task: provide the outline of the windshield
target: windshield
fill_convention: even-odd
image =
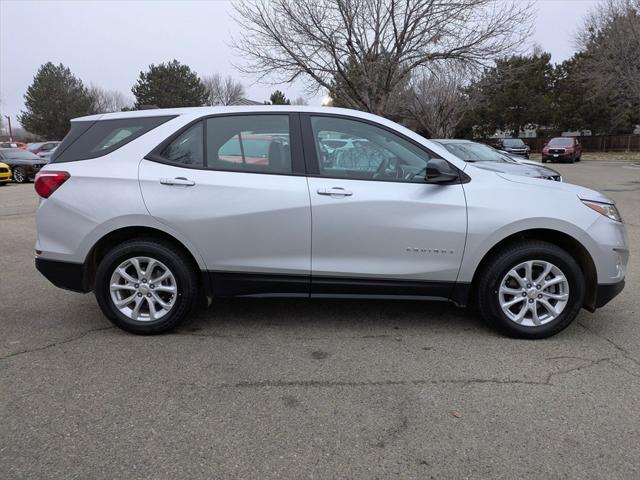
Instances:
[[[496,150],[486,145],[477,143],[447,143],[443,145],[447,150],[461,159],[468,162],[484,161],[501,162],[509,162],[506,156],[500,153]]]
[[[20,149],[16,149],[14,150],[7,150],[3,151],[4,156],[9,159],[26,159],[28,160],[39,159],[39,157],[31,152]]]
[[[551,146],[561,146],[565,147],[574,145],[573,144],[573,138],[555,138],[551,139],[548,145]]]
[[[503,142],[504,146],[509,147],[522,147],[526,144],[520,139],[503,139]]]

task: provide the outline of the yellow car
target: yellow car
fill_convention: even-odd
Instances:
[[[0,162],[0,185],[3,185],[11,181],[12,173],[11,175],[11,170],[7,164]]]

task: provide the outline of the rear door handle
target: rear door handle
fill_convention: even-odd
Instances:
[[[195,185],[195,181],[190,180],[184,177],[178,177],[174,178],[161,178],[159,182],[163,185],[178,186],[193,186]]]
[[[343,189],[345,188],[339,187],[334,187],[330,188],[318,189],[317,192],[319,195],[338,196],[352,196],[353,192]]]

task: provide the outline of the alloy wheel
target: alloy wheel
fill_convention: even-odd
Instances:
[[[519,325],[535,327],[549,323],[558,317],[567,305],[569,297],[569,283],[563,272],[555,265],[549,262],[540,260],[533,260],[518,264],[507,272],[500,284],[498,291],[498,301],[503,312],[510,320]]]
[[[26,178],[25,174],[22,168],[16,168],[13,172],[13,177],[14,181],[18,183],[22,183],[25,182]]]
[[[120,313],[133,320],[144,322],[156,321],[162,318],[170,312],[174,306],[178,295],[178,290],[175,276],[165,264],[151,257],[133,257],[122,262],[114,269],[110,282],[110,296],[113,303]]]

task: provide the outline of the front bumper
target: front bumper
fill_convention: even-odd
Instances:
[[[600,284],[597,286],[596,295],[595,308],[599,308],[605,305],[615,297],[624,289],[625,285],[625,281],[623,280],[619,282],[612,284]]]
[[[88,285],[87,270],[84,264],[50,260],[36,257],[35,262],[36,269],[53,284],[60,288],[77,292],[87,293],[91,290]]]
[[[520,151],[509,150],[505,150],[508,154],[523,157],[529,160],[529,151],[519,150]]]
[[[573,152],[569,153],[564,153],[552,154],[548,153],[546,154],[542,154],[542,159],[545,160],[567,160],[571,158],[574,154]],[[557,156],[554,155],[559,155]]]

